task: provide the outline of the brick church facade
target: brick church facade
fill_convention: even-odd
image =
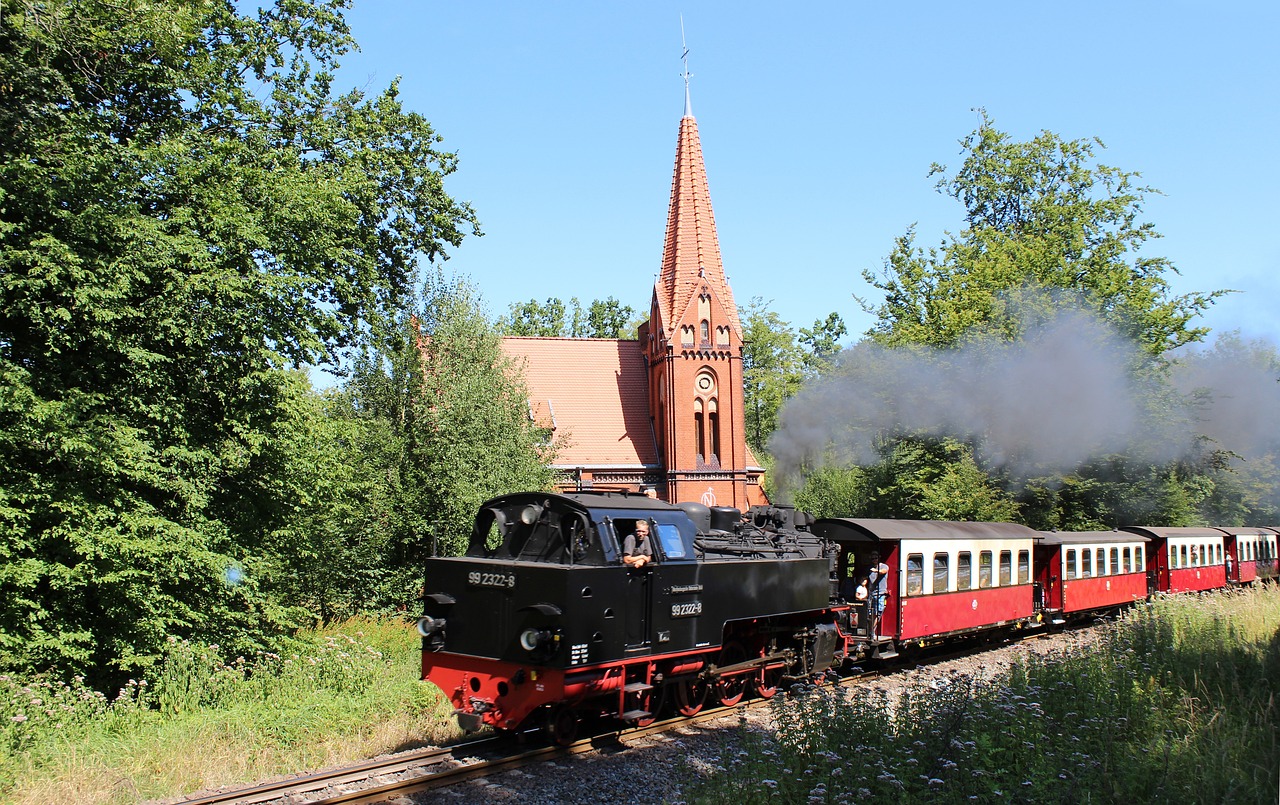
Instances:
[[[522,367],[529,390],[531,415],[554,431],[563,446],[554,463],[561,472],[561,489],[653,489],[661,499],[743,508],[768,502],[762,486],[764,472],[747,446],[745,435],[741,323],[722,263],[696,120],[691,113],[686,90],[685,114],[681,120],[661,271],[653,290],[649,320],[639,328],[638,339],[505,338],[504,351]]]

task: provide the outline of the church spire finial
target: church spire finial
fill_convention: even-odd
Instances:
[[[692,74],[688,71],[688,58],[689,50],[686,44],[682,13],[680,17],[682,40],[682,46],[683,52],[681,57],[684,64],[683,76],[685,87],[685,102],[684,117],[692,117],[689,83]]]

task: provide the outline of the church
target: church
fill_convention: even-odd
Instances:
[[[669,502],[695,501],[710,506],[746,507],[769,503],[762,486],[764,474],[745,439],[742,327],[722,263],[696,119],[692,116],[686,72],[685,111],[680,123],[661,270],[653,290],[649,320],[639,328],[637,339],[504,338],[503,349],[523,370],[530,397],[530,414],[562,443],[554,465],[561,475],[560,491],[623,490],[649,493]]]

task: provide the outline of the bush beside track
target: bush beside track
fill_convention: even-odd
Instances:
[[[1102,630],[1092,651],[1029,658],[999,678],[983,680],[960,674],[913,683],[895,698],[863,688],[810,690],[798,697],[774,701],[775,731],[744,729],[733,756],[721,759],[721,769],[683,786],[687,801],[700,803],[811,802],[815,803],[916,802],[1160,802],[1267,803],[1276,801],[1280,753],[1280,585],[1197,596],[1170,596],[1136,607]]]

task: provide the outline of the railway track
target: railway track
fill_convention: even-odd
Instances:
[[[679,716],[660,720],[649,726],[615,729],[576,741],[568,746],[530,745],[526,747],[510,736],[485,738],[443,748],[426,749],[336,769],[184,800],[182,805],[213,805],[271,803],[294,805],[301,803],[383,803],[398,797],[454,785],[465,781],[639,740],[659,733],[735,716],[745,709],[767,706],[771,700],[756,698],[731,708],[715,707],[689,717]],[[836,686],[854,685],[897,669],[892,667],[864,671],[825,683]],[[936,653],[927,659],[931,663],[982,652],[971,648]],[[1017,642],[1048,636],[1043,632],[1022,636]]]

